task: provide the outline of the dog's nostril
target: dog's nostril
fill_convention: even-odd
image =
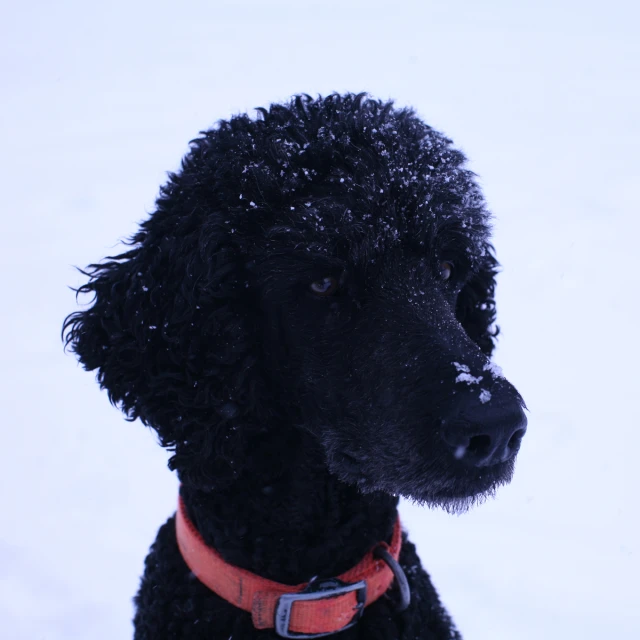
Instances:
[[[486,435],[477,435],[472,437],[471,436],[469,443],[467,447],[468,452],[481,457],[488,453],[491,445],[491,440],[490,436]]]
[[[469,413],[460,412],[453,420],[449,420],[442,428],[441,436],[452,452],[456,460],[460,460],[462,464],[478,467],[486,467],[506,462],[517,454],[527,429],[527,419],[519,405],[506,402],[502,405],[485,406],[479,407],[473,404]],[[466,417],[471,414],[473,418]]]
[[[517,429],[511,437],[508,443],[508,449],[512,450],[514,449],[518,449],[523,438],[526,432],[526,429]]]

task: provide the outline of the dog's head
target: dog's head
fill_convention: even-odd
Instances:
[[[465,158],[446,138],[423,123],[412,111],[351,94],[315,99],[301,95],[286,105],[273,105],[253,120],[242,114],[194,139],[178,173],[171,174],[157,201],[157,208],[133,238],[130,251],[90,268],[90,281],[79,290],[96,296],[91,308],[70,315],[65,324],[66,340],[88,370],[97,369],[99,382],[130,419],[138,418],[158,430],[162,444],[176,450],[171,462],[184,478],[223,478],[240,474],[249,437],[284,424],[311,434],[321,444],[330,472],[365,491],[380,490],[454,508],[463,506],[508,481],[526,424],[521,397],[489,360],[495,341],[494,277],[497,265],[489,239],[489,215],[473,174],[464,166]]]

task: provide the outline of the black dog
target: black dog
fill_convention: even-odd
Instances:
[[[342,575],[393,534],[398,496],[461,511],[509,481],[526,423],[521,397],[489,360],[495,337],[494,277],[497,265],[489,240],[489,213],[463,155],[442,135],[424,124],[412,111],[349,93],[314,99],[304,95],[260,111],[257,120],[241,114],[194,139],[180,169],[161,190],[156,209],[132,239],[129,251],[89,268],[90,281],[78,290],[96,296],[91,307],[68,316],[64,329],[66,342],[131,421],[137,418],[157,431],[162,445],[174,451],[170,466],[179,473],[185,513],[206,544],[229,563],[260,577],[292,586]],[[215,594],[191,572],[178,548],[174,518],[162,527],[148,557],[136,604],[135,635],[137,639],[314,637],[323,631],[295,631],[281,602],[269,629],[257,630],[254,616]],[[349,596],[355,605],[340,639],[459,638],[412,546],[405,538],[399,560],[412,595],[409,606],[402,571],[376,551],[377,572],[394,566],[397,579],[388,591],[363,608],[366,590],[336,582],[314,582],[304,591],[323,605]]]

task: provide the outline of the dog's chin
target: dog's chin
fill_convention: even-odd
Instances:
[[[427,485],[402,494],[405,497],[421,504],[442,508],[449,512],[458,513],[464,512],[477,505],[481,504],[490,498],[494,497],[498,488],[509,483],[513,476],[515,465],[515,458],[489,467],[467,470],[460,474],[454,473],[448,477],[444,477],[431,482]]]
[[[493,497],[501,486],[508,484],[512,478],[514,470],[514,461],[510,460],[495,466],[482,469],[478,475],[472,476],[453,477],[444,482],[431,484],[416,491],[402,492],[403,497],[422,505],[441,508],[450,513],[458,514],[463,513]]]
[[[472,468],[453,463],[446,470],[440,469],[435,473],[424,473],[417,469],[413,471],[406,468],[395,470],[388,469],[382,474],[363,474],[361,468],[355,473],[352,465],[332,465],[332,472],[339,476],[342,481],[356,485],[362,493],[382,492],[403,497],[424,506],[441,508],[450,513],[462,513],[494,496],[498,488],[509,483],[513,475],[515,464],[515,457],[505,462],[483,468]]]

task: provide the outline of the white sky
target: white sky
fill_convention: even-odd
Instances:
[[[532,414],[514,482],[492,502],[460,518],[403,504],[403,520],[450,611],[467,640],[634,639],[640,637],[640,519],[638,515],[640,420],[636,406],[640,376],[638,241],[640,49],[638,4],[633,2],[363,1],[115,2],[94,4],[73,1],[4,3],[0,25],[0,141],[1,221],[0,398],[3,406],[0,544],[0,618],[5,636],[14,640],[130,637],[131,601],[155,530],[174,509],[177,482],[165,468],[166,456],[142,426],[125,422],[88,374],[62,353],[59,334],[63,317],[75,308],[71,287],[81,282],[72,267],[101,259],[149,212],[166,171],[176,168],[189,140],[218,119],[302,92],[361,91],[414,106],[426,121],[449,134],[467,153],[496,216],[496,248],[504,269],[499,281],[498,310],[503,333],[496,359],[526,399]]]

